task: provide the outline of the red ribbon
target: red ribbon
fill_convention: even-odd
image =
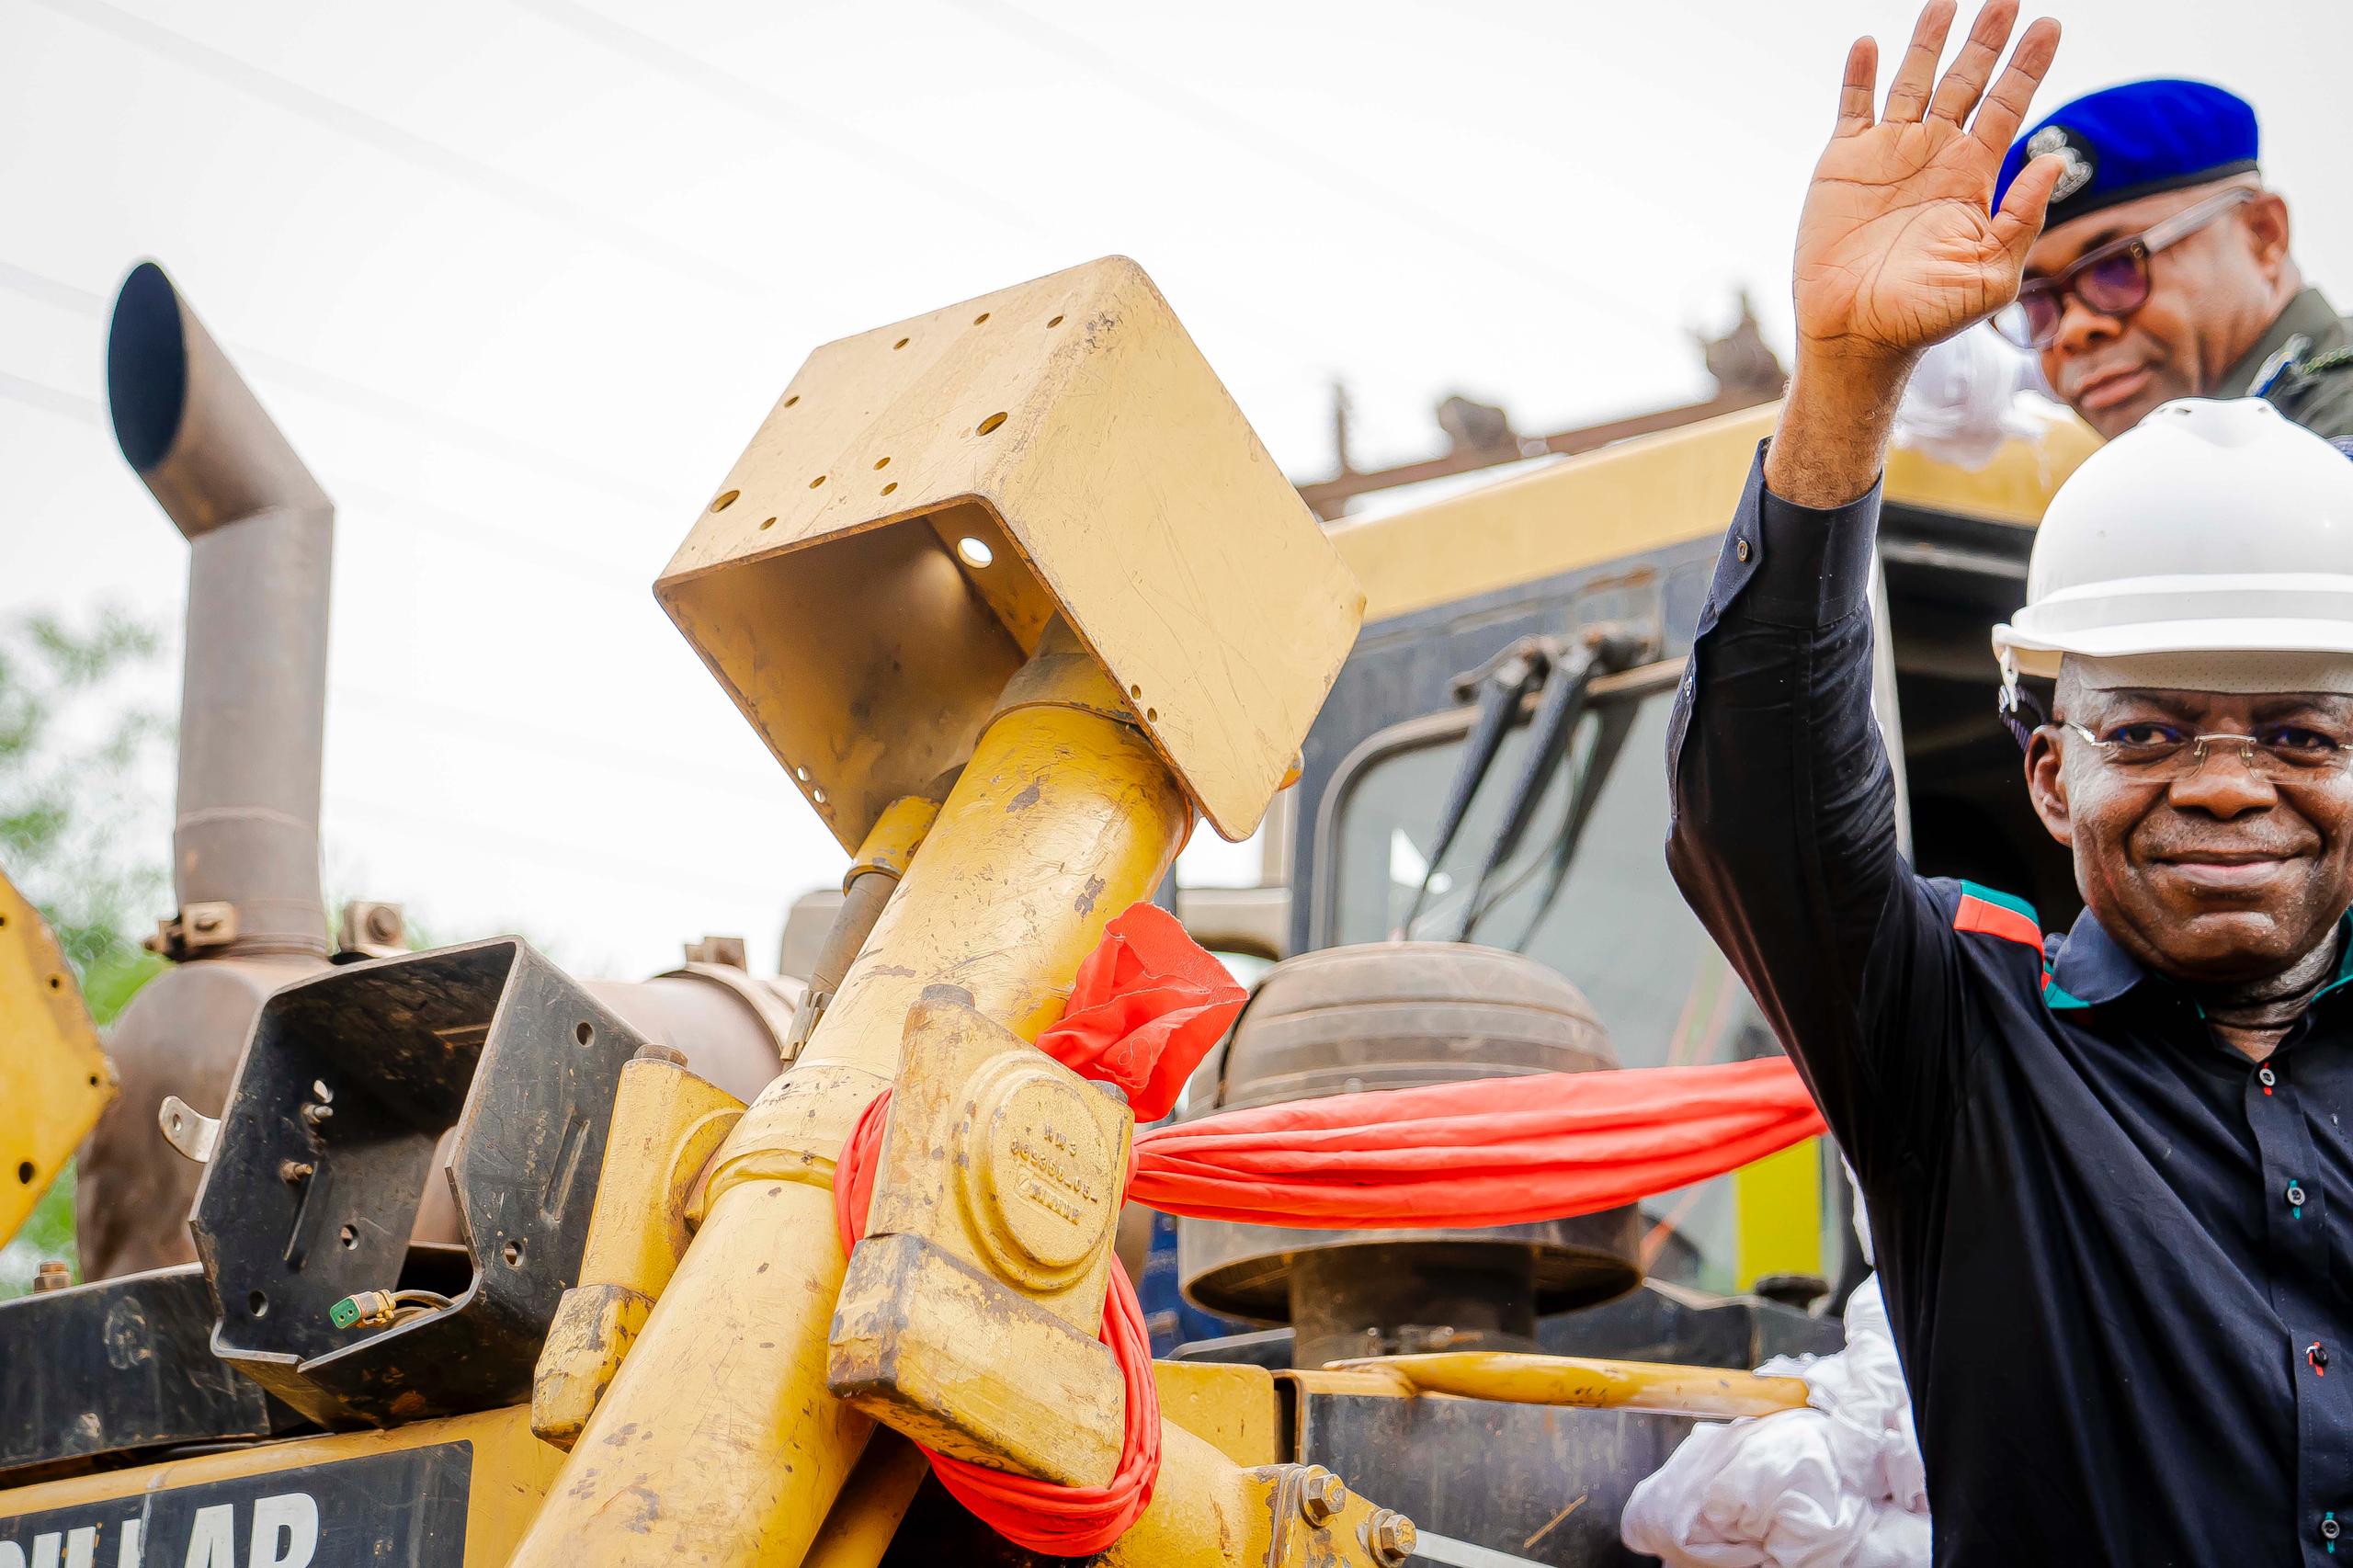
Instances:
[[[1172,1109],[1187,1077],[1237,1016],[1247,995],[1216,960],[1197,946],[1172,915],[1152,904],[1136,904],[1109,923],[1102,940],[1079,968],[1063,1018],[1040,1036],[1040,1047],[1083,1075],[1120,1086],[1139,1120],[1155,1120]],[[1123,1381],[1123,1443],[1111,1482],[1101,1487],[1066,1486],[1003,1471],[924,1449],[941,1484],[972,1512],[1013,1543],[1047,1555],[1075,1557],[1101,1552],[1120,1538],[1149,1505],[1160,1466],[1161,1426],[1148,1334],[1135,1290],[1124,1269],[1115,1264],[1110,1270],[1099,1336],[1112,1352]],[[887,1089],[863,1110],[842,1151],[835,1176],[835,1220],[846,1254],[863,1235],[890,1099]]]
[[[1492,1078],[1288,1103],[1220,1114],[1140,1133],[1127,1197],[1158,1210],[1197,1218],[1309,1228],[1399,1228],[1498,1225],[1592,1213],[1714,1176],[1825,1131],[1817,1108],[1786,1057],[1714,1065]],[[1167,1115],[1188,1078],[1239,1013],[1246,994],[1165,910],[1139,903],[1114,919],[1078,972],[1063,1019],[1040,1037],[1040,1047],[1084,1075],[1121,1086],[1140,1123]],[[1100,1488],[1065,1487],[926,1451],[943,1486],[1012,1542],[1049,1555],[1083,1556],[1108,1549],[1148,1506],[1159,1466],[1160,1419],[1142,1313],[1124,1268],[1111,1268],[1100,1334],[1120,1368],[1125,1393],[1123,1452],[1111,1483]],[[835,1176],[836,1227],[847,1253],[862,1236],[890,1099],[887,1090],[866,1108],[845,1144]]]

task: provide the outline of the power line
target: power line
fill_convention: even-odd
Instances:
[[[267,350],[240,344],[230,344],[236,363],[265,370],[290,385],[373,416],[422,429],[457,446],[519,468],[562,479],[588,489],[618,494],[645,504],[670,506],[679,505],[679,497],[658,487],[521,437],[510,436]],[[109,304],[106,297],[0,258],[0,287],[103,323],[108,317]]]
[[[712,64],[688,51],[567,0],[509,0],[510,4],[612,51],[640,68],[665,75],[702,97],[716,97],[878,171],[905,180],[996,223],[1038,237],[1051,237],[1052,226],[1036,211],[1013,206],[1002,192],[953,177],[877,140],[829,122],[765,87]],[[1260,311],[1229,295],[1221,295],[1228,311],[1264,332],[1306,348],[1329,364],[1344,362],[1330,346],[1301,331],[1296,323]]]
[[[606,47],[638,67],[669,76],[701,96],[719,98],[840,155],[928,190],[932,194],[1002,225],[1008,210],[1003,201],[975,187],[947,177],[938,170],[876,140],[858,134],[805,109],[768,89],[713,65],[685,50],[568,0],[508,0],[511,4],[546,22]]]
[[[282,110],[331,128],[403,161],[465,185],[494,199],[573,228],[680,275],[743,295],[764,299],[773,293],[772,282],[629,224],[612,222],[593,210],[227,53],[98,0],[30,0],[53,13],[112,35]]]
[[[1443,209],[1373,178],[1307,144],[1231,110],[1209,97],[1165,79],[1131,69],[1121,59],[1083,38],[1001,0],[946,0],[1001,31],[1097,73],[1135,97],[1200,126],[1241,151],[1262,157],[1277,153],[1330,190],[1390,213],[1404,213],[1426,232],[1484,261],[1499,263],[1541,287],[1585,304],[1602,304],[1681,337],[1684,330],[1636,301],[1564,270],[1540,253],[1462,222]]]
[[[798,795],[779,767],[764,789],[748,774],[681,765],[675,755],[618,744],[608,732],[587,733],[534,722],[511,712],[494,715],[426,698],[415,691],[383,692],[335,680],[329,686],[335,703],[394,712],[405,719],[421,719],[444,733],[470,734],[497,744],[575,764],[584,761],[730,795],[772,812]]]
[[[394,695],[336,680],[328,686],[338,704],[370,705],[445,734],[476,734],[512,748],[575,762],[591,753],[600,764],[729,795],[770,809],[794,793],[779,774],[772,789],[760,789],[750,775],[715,775],[707,767],[678,767],[672,756],[619,744],[607,733],[559,728],[509,713],[494,716],[406,691]],[[96,402],[0,369],[0,396],[104,429],[104,415]],[[543,545],[512,552],[535,565],[543,565]],[[383,492],[395,505],[433,508],[428,503]],[[470,542],[471,535],[454,529],[432,529]],[[598,587],[620,588],[607,574],[596,580]]]
[[[33,407],[71,418],[95,424],[101,423],[100,410],[95,401],[0,370],[0,395]]]
[[[619,881],[669,892],[694,890],[750,901],[782,903],[786,896],[779,887],[713,876],[615,852],[602,840],[592,849],[582,845],[518,832],[507,824],[488,824],[440,817],[339,791],[328,794],[326,801],[339,811],[354,812],[399,824],[438,841],[453,836],[470,840],[500,858],[531,863],[601,881]]]
[[[574,547],[546,541],[516,529],[451,510],[437,504],[330,471],[330,492],[373,494],[375,505],[436,515],[446,521],[423,520],[417,525],[426,531],[497,554],[508,554],[537,568],[553,567],[600,587],[624,592],[616,579],[627,569]],[[0,396],[90,426],[103,433],[110,431],[110,421],[98,402],[37,381],[0,370]]]
[[[611,224],[585,208],[510,175],[99,0],[31,0],[56,14],[116,36],[291,114],[321,123],[402,159],[460,181],[489,196],[576,227],[674,270],[718,280],[733,290],[772,295],[773,283],[627,226]],[[641,68],[665,74],[856,158],[1003,222],[1013,210],[995,193],[948,177],[872,139],[824,128],[822,120],[775,95],[642,32],[554,0],[512,0],[519,6],[625,54]],[[1235,316],[1309,350],[1327,365],[1342,365],[1351,357],[1288,320],[1227,298],[1226,308]],[[278,360],[280,375],[352,403],[388,408],[402,401],[294,361]],[[460,443],[481,449],[487,432],[436,412],[404,404],[405,416],[433,421]],[[621,476],[604,475],[640,498],[672,505],[676,497]],[[1019,218],[1032,234],[1045,234],[1048,227],[1033,213],[1021,212]],[[269,357],[259,351],[240,350],[256,364]],[[577,469],[577,460],[535,449]]]

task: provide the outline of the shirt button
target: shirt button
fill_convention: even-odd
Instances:
[[[1751,546],[1744,537],[1735,540],[1734,552],[1737,560],[1745,564],[1751,557]]]
[[[2258,1069],[2257,1077],[2260,1084],[2268,1089],[2278,1082],[2274,1070],[2267,1064]]]
[[[2291,1208],[2299,1209],[2305,1203],[2305,1193],[2299,1183],[2291,1181],[2286,1188],[2285,1197],[2287,1202]]]
[[[2337,1540],[2341,1532],[2341,1527],[2332,1512],[2323,1516],[2318,1527],[2318,1532],[2322,1540],[2333,1543]]]

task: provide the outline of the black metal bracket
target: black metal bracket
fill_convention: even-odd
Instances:
[[[644,1040],[521,939],[505,938],[348,965],[284,987],[262,1005],[190,1221],[217,1313],[212,1350],[289,1404],[326,1426],[389,1425],[526,1400],[538,1351],[563,1292],[576,1280],[620,1069]],[[447,1174],[463,1246],[438,1258],[409,1243],[443,1137],[455,1131]],[[364,1290],[407,1291],[389,1325],[336,1325],[334,1304]],[[421,1258],[439,1278],[414,1273]]]
[[[214,1358],[208,1343],[212,1313],[200,1272],[192,1263],[0,1301],[0,1484],[20,1484],[51,1473],[69,1473],[100,1460],[182,1445],[259,1439],[304,1426],[300,1416]]]

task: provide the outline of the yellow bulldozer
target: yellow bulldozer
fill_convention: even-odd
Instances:
[[[1121,1463],[1129,1398],[1097,1328],[1111,1280],[1133,1115],[1036,1048],[1112,916],[1155,893],[1191,833],[1264,836],[1269,888],[1184,909],[1203,941],[1276,960],[1177,1116],[1468,1078],[1739,1061],[1778,1049],[1665,877],[1663,733],[1723,523],[1770,408],[1722,414],[1375,516],[1321,523],[1279,471],[1144,272],[1110,257],[820,347],[791,379],[655,584],[657,598],[852,858],[803,975],[769,982],[711,956],[636,986],[579,982],[516,937],[410,953],[362,911],[331,954],[315,876],[326,502],[159,268],[134,271],[116,309],[108,393],[125,455],[193,545],[174,911],[156,941],[176,960],[111,1037],[120,1095],[29,908],[0,901],[0,1142],[16,1172],[0,1222],[11,1230],[82,1139],[85,1280],[0,1304],[0,1568],[1034,1563],[938,1484],[923,1450],[1059,1487],[1101,1488]],[[1093,1562],[1224,1565],[1616,1563],[1618,1506],[1693,1425],[1802,1403],[1803,1384],[1747,1370],[1777,1350],[1833,1348],[1848,1216],[1834,1154],[1811,1141],[1701,1186],[1606,1211],[1509,1227],[1332,1231],[1186,1220],[1173,1260],[1197,1331],[1150,1367],[1161,1415],[1150,1505]],[[2067,903],[2015,790],[2015,752],[1992,715],[1983,628],[2018,602],[2033,523],[2091,438],[2064,424],[1970,471],[1900,453],[1890,469],[1877,702],[1906,771],[1907,834],[1920,864]],[[865,1239],[844,1255],[833,1186],[852,1124],[884,1088],[894,1096]]]

